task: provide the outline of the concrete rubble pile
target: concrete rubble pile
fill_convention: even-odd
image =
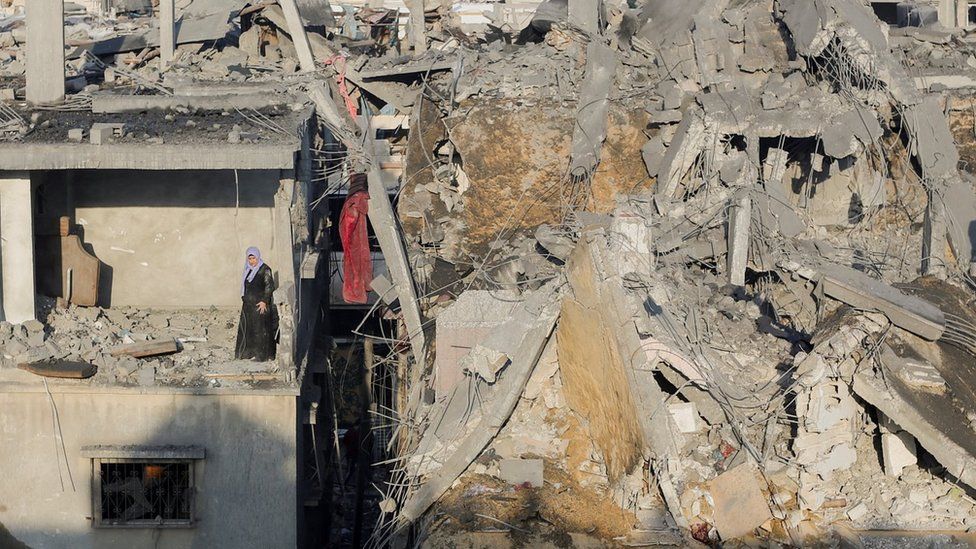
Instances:
[[[214,372],[250,374],[267,371],[275,365],[235,361],[234,352],[239,311],[215,309],[166,311],[140,308],[55,307],[53,302],[41,308],[49,312],[43,319],[15,325],[0,321],[0,367],[15,367],[22,364],[37,364],[79,361],[96,365],[95,383],[153,385],[157,383],[177,386],[206,381],[207,373],[212,378],[220,378]],[[139,356],[124,352],[129,346],[152,342],[172,343],[171,350]]]
[[[918,531],[920,547],[976,528],[976,384],[971,370],[976,357],[976,232],[976,54],[970,34],[933,23],[928,3],[899,2],[889,22],[862,0],[620,0],[459,3],[433,1],[341,6],[322,1],[239,2],[194,0],[175,3],[184,22],[171,53],[163,50],[151,2],[145,17],[82,14],[67,18],[69,93],[63,102],[34,109],[23,107],[22,16],[15,5],[0,21],[0,65],[8,140],[56,135],[81,144],[210,140],[249,145],[293,137],[283,127],[318,129],[308,154],[320,201],[346,193],[353,175],[366,174],[372,237],[382,252],[384,272],[371,283],[381,317],[394,320],[399,334],[382,340],[400,365],[395,402],[376,416],[393,416],[391,478],[380,484],[379,519],[369,545],[479,546],[481,534],[504,534],[525,547],[538,543],[691,546],[724,544],[862,546],[877,530]],[[236,312],[212,309],[172,311],[66,306],[62,302],[40,321],[0,326],[2,366],[69,360],[93,363],[104,380],[142,384],[250,379],[278,373],[275,365],[232,361]],[[142,358],[111,353],[114,347],[175,340],[178,351]]]
[[[859,0],[780,1],[776,2],[650,2],[633,8],[624,3],[542,3],[527,28],[500,39],[475,34],[410,61],[373,58],[356,67],[367,91],[388,80],[373,98],[411,116],[406,165],[397,208],[417,299],[399,299],[406,333],[415,334],[407,310],[418,312],[428,346],[414,364],[397,440],[400,459],[380,505],[383,515],[372,541],[378,546],[404,535],[412,523],[435,548],[498,529],[524,540],[568,531],[630,546],[712,544],[738,539],[797,546],[854,542],[876,530],[968,532],[976,519],[970,468],[974,459],[970,364],[976,359],[971,270],[976,199],[969,163],[972,48],[965,34],[935,26],[890,27]],[[428,40],[453,43],[428,25]],[[576,502],[572,512],[559,507],[564,496]]]

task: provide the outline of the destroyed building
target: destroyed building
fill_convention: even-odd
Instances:
[[[274,547],[875,546],[964,547],[975,543],[976,511],[976,308],[976,3],[966,0],[901,1],[831,0],[554,0],[525,2],[153,0],[12,0],[0,4],[0,468],[0,544],[17,547]],[[242,258],[255,245],[274,272],[278,348],[273,362],[235,361]]]

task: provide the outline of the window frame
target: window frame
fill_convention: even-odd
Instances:
[[[197,495],[197,462],[204,458],[203,449],[195,447],[168,447],[162,448],[138,447],[114,447],[96,446],[82,448],[82,455],[90,460],[91,470],[91,527],[101,529],[181,529],[194,528],[198,522],[196,505]],[[143,519],[121,522],[102,518],[102,464],[139,464],[143,465],[162,464],[185,464],[188,468],[189,519],[165,519],[161,522]]]

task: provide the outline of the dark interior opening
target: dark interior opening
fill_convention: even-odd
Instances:
[[[898,3],[888,2],[872,2],[871,6],[876,16],[889,25],[897,25],[898,21],[897,7]]]

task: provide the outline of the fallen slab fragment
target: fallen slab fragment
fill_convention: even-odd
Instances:
[[[457,448],[440,469],[431,474],[427,481],[405,501],[398,519],[402,524],[415,522],[436,501],[444,494],[451,485],[471,464],[498,433],[511,415],[552,333],[557,317],[558,285],[552,283],[532,294],[523,304],[524,310],[531,313],[535,320],[527,328],[521,343],[496,385],[496,397],[470,435],[458,444]]]
[[[113,348],[110,352],[110,356],[130,356],[136,358],[140,358],[175,353],[181,351],[179,343],[176,339],[167,339],[167,340],[143,342],[131,344]]]
[[[701,108],[694,107],[686,110],[667,151],[657,170],[658,182],[656,186],[656,193],[663,196],[672,197],[681,180],[691,168],[704,149],[707,141],[707,134]]]
[[[754,464],[742,464],[720,475],[709,483],[709,489],[714,505],[714,525],[723,540],[735,539],[749,534],[772,517],[767,498],[763,495],[761,480]]]
[[[544,463],[542,459],[502,459],[499,463],[499,477],[510,484],[517,486],[523,486],[527,485],[531,487],[542,488],[544,483]]]
[[[440,314],[435,320],[436,347],[437,351],[434,360],[434,389],[438,396],[449,395],[464,377],[463,370],[466,366],[472,367],[476,365],[461,362],[492,334],[492,332],[510,320],[514,311],[521,301],[518,294],[483,290],[469,290],[461,294],[458,299]],[[508,341],[514,341],[512,335],[506,331]],[[490,381],[494,381],[493,374]]]
[[[973,189],[973,185],[967,180],[958,179],[949,184],[945,191],[943,201],[947,226],[949,242],[961,267],[967,270],[974,257],[973,251],[976,250],[976,194]]]
[[[897,289],[852,268],[835,264],[822,264],[809,268],[802,267],[797,263],[783,264],[787,270],[795,272],[805,279],[822,284],[824,293],[833,298],[863,310],[875,310],[883,313],[897,326],[931,341],[938,340],[945,331],[945,317],[940,309],[924,299],[904,294]]]
[[[912,138],[915,155],[921,167],[923,176],[929,178],[945,178],[956,174],[959,157],[959,153],[940,102],[940,95],[934,94],[925,97],[921,102],[906,109],[904,115],[904,121]]]
[[[585,69],[586,75],[580,89],[580,95],[573,137],[573,144],[571,156],[570,173],[573,177],[588,178],[599,164],[601,149],[607,133],[607,117],[610,105],[609,96],[619,61],[615,50],[595,40],[588,44],[586,56],[587,64]]]

